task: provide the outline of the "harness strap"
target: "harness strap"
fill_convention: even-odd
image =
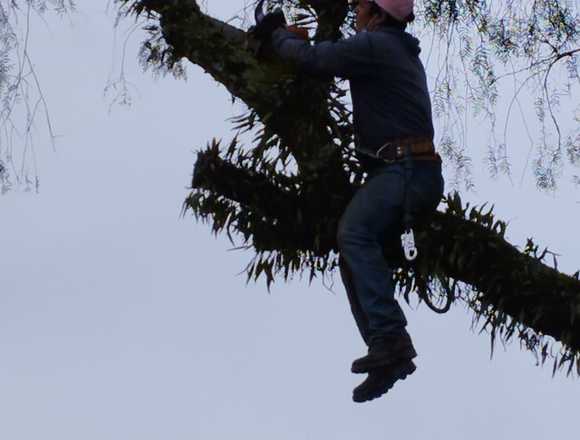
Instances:
[[[409,199],[408,189],[414,174],[414,158],[412,152],[412,146],[409,145],[404,148],[404,188],[403,211],[403,222],[404,232],[401,238],[403,248],[406,259],[410,262],[414,261],[418,255],[418,251],[416,247],[413,228],[415,221],[411,207],[410,197]]]

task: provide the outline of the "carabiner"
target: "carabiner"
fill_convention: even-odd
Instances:
[[[418,255],[418,251],[416,247],[415,242],[414,232],[412,229],[408,229],[402,234],[401,239],[403,248],[406,260],[410,262],[414,261]]]

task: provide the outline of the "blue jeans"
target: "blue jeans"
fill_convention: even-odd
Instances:
[[[365,183],[356,193],[347,207],[339,223],[337,238],[340,257],[339,262],[341,277],[345,286],[355,321],[364,340],[368,345],[372,345],[374,340],[404,332],[407,322],[403,312],[394,296],[393,269],[388,266],[383,253],[384,243],[392,243],[392,246],[400,246],[400,236],[403,231],[403,217],[406,193],[408,207],[415,217],[433,212],[441,200],[444,189],[444,183],[439,162],[414,161],[413,170],[406,170],[402,163],[384,165],[373,171]]]

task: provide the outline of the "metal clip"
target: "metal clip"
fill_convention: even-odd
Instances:
[[[414,233],[412,229],[407,229],[401,236],[402,245],[404,250],[405,258],[410,262],[415,260],[418,255],[418,251],[415,244],[415,240]]]

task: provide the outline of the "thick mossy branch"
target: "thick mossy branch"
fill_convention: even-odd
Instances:
[[[523,253],[504,239],[506,224],[495,219],[491,211],[484,215],[480,209],[462,207],[461,202],[457,196],[449,201],[447,213],[438,213],[420,236],[418,241],[422,254],[422,270],[428,273],[441,274],[472,286],[478,293],[477,299],[480,304],[493,306],[494,311],[507,314],[516,321],[535,330],[537,334],[549,335],[575,351],[580,350],[580,281],[576,278],[563,274],[543,263],[543,257],[530,252],[529,242]]]
[[[220,218],[229,216],[230,222],[234,229],[243,234],[249,229],[252,233],[252,245],[257,252],[290,249],[310,252],[317,256],[326,256],[336,248],[335,236],[338,218],[350,198],[348,191],[330,192],[320,191],[324,187],[316,186],[316,181],[308,181],[299,176],[291,177],[280,175],[273,178],[254,171],[251,167],[235,164],[219,156],[219,143],[215,142],[207,149],[199,153],[194,170],[192,185],[194,190],[186,201],[186,207],[199,214],[199,197],[205,201],[212,195],[222,197],[233,202],[227,215],[223,212]],[[241,217],[245,219],[250,216],[268,227],[256,229],[231,222],[237,218],[234,212],[242,213]],[[226,223],[217,221],[221,226],[226,227]],[[212,217],[210,208],[207,214]]]
[[[329,177],[346,185],[348,178],[341,165],[341,157],[335,143],[335,137],[328,128],[335,124],[328,105],[330,83],[303,76],[296,76],[294,68],[269,56],[267,46],[258,50],[258,43],[246,32],[203,13],[196,2],[184,0],[163,1],[155,0],[132,1],[132,11],[137,14],[147,12],[158,17],[160,30],[171,53],[166,62],[176,62],[184,57],[193,63],[200,66],[218,82],[225,86],[232,95],[241,100],[258,115],[261,121],[289,147],[301,172],[319,180]]]
[[[497,324],[501,314],[507,314],[516,322],[533,329],[536,334],[552,336],[574,351],[580,350],[580,280],[561,273],[541,262],[546,255],[539,255],[530,243],[522,252],[504,240],[505,223],[496,220],[491,211],[485,212],[481,209],[464,207],[456,196],[447,201],[447,211],[437,213],[425,224],[418,228],[417,241],[422,255],[416,271],[420,274],[459,281],[471,286],[477,296],[470,298],[478,309],[491,307],[490,325]],[[351,186],[349,191],[329,193],[325,187],[311,188],[306,191],[299,185],[293,190],[283,190],[266,177],[236,166],[219,157],[218,151],[215,147],[199,155],[194,178],[192,197],[204,191],[220,195],[239,204],[251,213],[260,213],[260,219],[275,226],[267,231],[269,237],[262,241],[259,230],[253,235],[257,252],[272,251],[291,248],[321,256],[336,251],[336,227],[341,214],[357,187]],[[186,205],[195,212],[199,209],[191,196]],[[392,243],[385,243],[387,251],[391,250]],[[331,202],[323,202],[332,195]]]

